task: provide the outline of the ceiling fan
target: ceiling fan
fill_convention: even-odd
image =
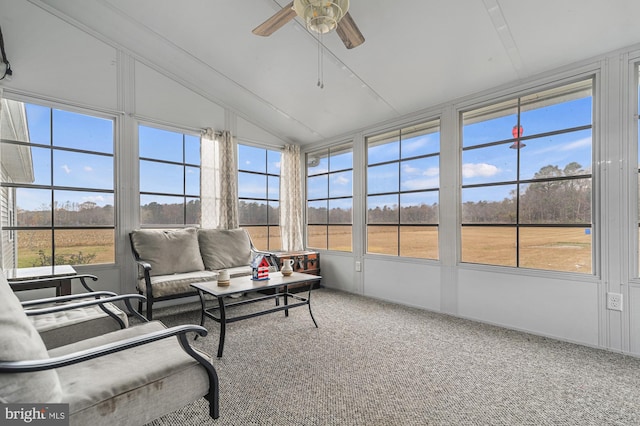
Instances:
[[[348,12],[349,0],[294,0],[257,27],[252,32],[257,35],[268,37],[297,16],[301,17],[305,23],[308,30],[321,34],[325,34],[335,29],[345,46],[349,49],[359,46],[365,41],[364,37]]]

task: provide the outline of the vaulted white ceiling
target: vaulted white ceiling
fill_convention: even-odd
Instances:
[[[640,2],[632,0],[400,0],[351,0],[350,13],[366,39],[365,44],[348,51],[334,32],[322,37],[324,89],[318,87],[318,42],[297,18],[267,38],[254,35],[251,30],[287,4],[289,0],[39,0],[58,13],[123,49],[156,66],[284,140],[304,145],[331,138],[455,99],[640,42],[637,19],[640,14]]]

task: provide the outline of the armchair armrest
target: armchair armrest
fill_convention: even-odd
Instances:
[[[71,301],[78,299],[85,299],[89,297],[94,297],[97,299],[103,296],[116,296],[117,294],[113,292],[107,291],[97,291],[88,293],[60,296],[46,298],[42,299],[38,299],[26,301],[22,301],[21,303],[23,307],[28,307],[46,304]]]
[[[73,303],[61,304],[44,308],[32,309],[25,310],[26,316],[32,316],[58,312],[97,305],[106,313],[120,323],[121,327],[124,327],[124,323],[112,312],[103,305],[110,302],[124,301],[128,312],[143,322],[149,321],[131,306],[131,299],[136,299],[142,301],[146,300],[145,296],[134,294],[128,294],[122,295],[108,294],[112,292],[92,292],[94,293],[76,295],[58,298],[41,299],[39,302],[43,300],[62,301],[58,299],[74,299],[85,298],[89,295],[104,293],[109,297],[102,297]],[[26,305],[23,302],[23,307]]]
[[[182,325],[162,330],[77,352],[47,359],[19,361],[0,361],[0,373],[23,373],[47,370],[71,365],[103,356],[154,342],[163,339],[176,336],[183,350],[204,367],[209,378],[210,387],[209,394],[212,398],[211,414],[215,418],[219,418],[218,378],[217,373],[211,363],[193,349],[188,342],[187,333],[194,332],[201,336],[207,336],[207,331],[204,327],[195,325]]]

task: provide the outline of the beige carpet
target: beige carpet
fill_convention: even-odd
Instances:
[[[152,425],[490,425],[640,425],[640,359],[552,340],[326,289],[313,291],[312,306],[319,328],[315,328],[306,308],[295,308],[287,319],[281,312],[228,325],[224,356],[213,361],[219,375],[221,387],[220,419],[214,421],[208,417],[205,400],[201,400],[156,421]],[[168,325],[199,323],[199,311],[175,312],[184,308],[169,308],[156,316]],[[219,325],[209,319],[205,324],[211,334],[196,342],[196,346],[216,355]]]

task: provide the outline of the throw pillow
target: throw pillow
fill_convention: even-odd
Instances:
[[[185,229],[171,230],[145,229],[132,231],[131,239],[134,248],[141,260],[149,263],[152,269],[149,275],[153,276],[204,270],[204,265],[199,251],[197,232],[195,228],[183,228]]]
[[[198,237],[202,259],[207,270],[216,270],[248,265],[251,263],[252,254],[249,236],[245,230],[241,228],[228,230],[216,229],[198,229]]]

